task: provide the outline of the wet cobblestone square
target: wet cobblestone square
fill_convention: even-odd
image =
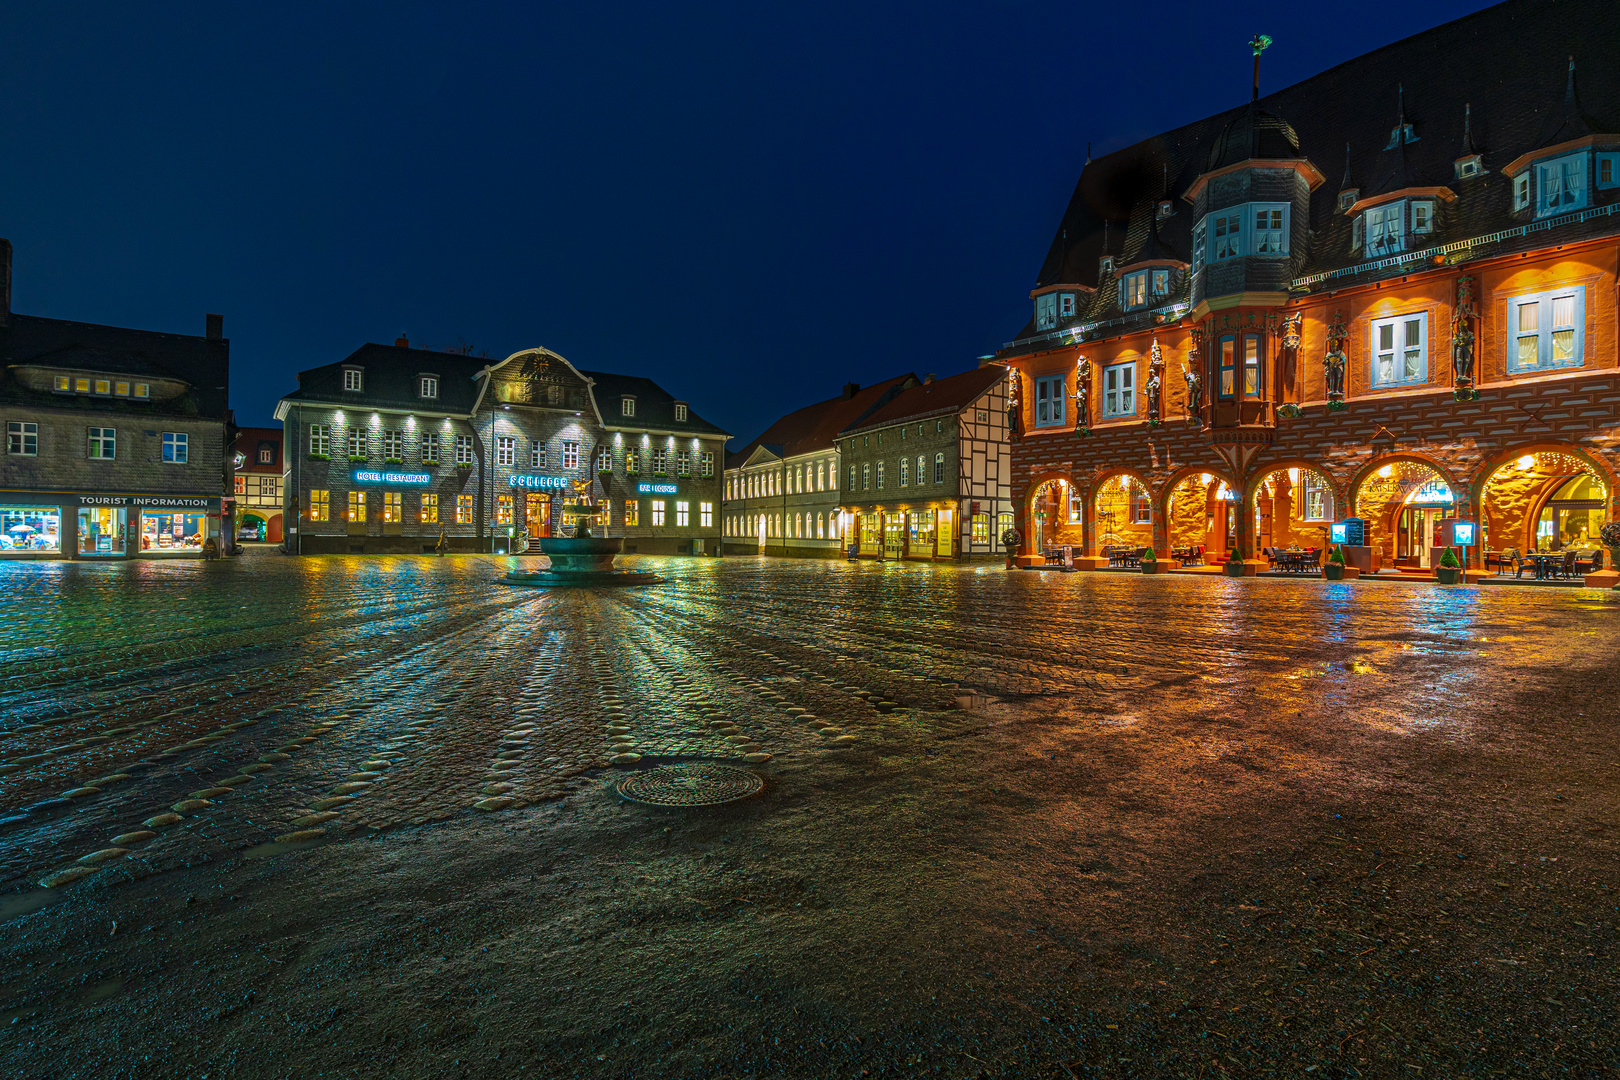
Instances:
[[[1004,572],[1000,567],[630,559],[667,579],[650,589],[541,591],[497,585],[507,559],[250,557],[226,564],[0,564],[14,618],[0,632],[1,1066],[13,1076],[683,1076],[1600,1075],[1616,1065],[1614,828],[1620,751],[1614,725],[1620,603],[1594,591]],[[763,793],[728,806],[667,810],[618,800],[617,777],[669,762],[728,762],[762,778]]]

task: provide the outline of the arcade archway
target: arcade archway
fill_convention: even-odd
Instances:
[[[1605,476],[1583,457],[1553,449],[1531,450],[1493,469],[1481,487],[1484,550],[1533,551],[1591,550],[1598,547],[1597,533],[1608,519],[1610,492]]]
[[[1080,516],[1081,504],[1069,479],[1058,477],[1043,481],[1034,488],[1029,498],[1028,512],[1029,532],[1028,541],[1033,551],[1039,552],[1049,545],[1072,545],[1079,549],[1083,544],[1083,524]]]
[[[1092,502],[1098,550],[1105,550],[1110,547],[1154,547],[1152,496],[1146,483],[1133,473],[1124,472],[1104,477],[1094,488]]]
[[[1207,557],[1224,553],[1230,550],[1237,520],[1232,491],[1221,477],[1207,472],[1188,474],[1173,485],[1166,500],[1166,537],[1172,552],[1202,549]]]
[[[1361,478],[1352,497],[1356,516],[1367,521],[1368,544],[1380,551],[1383,565],[1415,570],[1431,568],[1434,549],[1442,545],[1440,522],[1456,515],[1460,496],[1439,469],[1418,458],[1402,458],[1385,462]]]
[[[1328,542],[1329,525],[1339,516],[1334,484],[1325,472],[1303,463],[1278,466],[1258,476],[1252,486],[1256,546],[1262,549],[1275,548],[1326,549]]]

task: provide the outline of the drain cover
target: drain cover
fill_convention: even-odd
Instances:
[[[647,805],[673,807],[710,806],[744,799],[758,793],[764,786],[762,779],[745,769],[710,763],[693,763],[664,766],[628,775],[615,784],[619,795],[626,800]]]

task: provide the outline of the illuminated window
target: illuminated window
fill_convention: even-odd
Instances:
[[[456,496],[456,524],[472,524],[474,517],[474,500],[472,495],[462,494]]]
[[[134,384],[134,396],[138,398],[145,398],[149,397],[149,384],[138,382]]]
[[[329,456],[330,448],[330,426],[317,424],[309,427],[309,452],[312,457],[325,458]]]
[[[116,457],[115,428],[105,428],[93,427],[88,429],[88,456],[92,459],[110,460]]]
[[[424,493],[421,495],[420,522],[426,524],[433,524],[438,522],[438,495],[434,493]]]
[[[91,380],[87,378],[76,378],[74,382],[74,391],[80,393],[90,393]]]
[[[382,521],[386,523],[400,523],[403,519],[403,500],[401,492],[387,491],[382,494]]]
[[[990,537],[990,516],[987,512],[972,514],[970,518],[970,543],[976,545],[985,545],[989,543]]]
[[[1512,298],[1508,303],[1509,333],[1508,369],[1510,373],[1583,366],[1584,360],[1584,286]]]
[[[71,379],[67,376],[55,376],[54,381],[54,389],[57,391],[72,391]]]
[[[1304,520],[1318,521],[1329,520],[1329,489],[1320,476],[1306,471],[1303,476],[1304,504]]]
[[[111,395],[111,384],[110,380],[95,380],[95,393],[102,395]]]
[[[1227,336],[1219,339],[1219,396],[1224,399],[1234,398],[1236,390],[1236,355],[1237,345],[1235,337]]]
[[[420,447],[421,451],[421,459],[424,464],[436,464],[439,460],[439,437],[437,433],[426,432],[421,435]]]
[[[632,447],[627,447],[624,456],[624,470],[626,475],[640,475],[642,456],[638,450]]]
[[[1250,334],[1244,336],[1244,353],[1243,357],[1244,373],[1244,397],[1258,397],[1262,390],[1262,383],[1260,363],[1260,340],[1258,335]]]
[[[129,382],[115,382],[115,395],[125,397],[129,396],[130,386]]]
[[[184,433],[163,432],[162,437],[162,460],[166,463],[185,464],[188,459],[188,435]]]
[[[627,527],[634,527],[639,525],[639,500],[625,500],[623,507],[623,525]]]
[[[246,478],[239,475],[234,478],[234,490],[236,495],[246,495]]]
[[[675,505],[675,513],[676,517],[675,524],[678,527],[688,527],[690,523],[690,506],[689,502],[681,501],[677,501]]]
[[[323,489],[311,489],[308,494],[307,507],[307,520],[315,522],[324,522],[329,520],[329,490]]]
[[[576,441],[563,441],[561,448],[561,467],[565,469],[578,469],[580,462],[580,444]]]
[[[700,502],[700,517],[699,526],[705,528],[713,527],[713,504],[709,502]]]
[[[651,503],[651,524],[655,527],[662,527],[665,523],[665,502],[662,500],[653,500]]]
[[[513,523],[514,517],[514,498],[510,495],[497,495],[496,500],[496,525],[509,525]]]
[[[349,491],[347,500],[348,504],[347,521],[364,523],[366,519],[366,496],[364,491]]]
[[[261,445],[258,455],[259,464],[275,464],[275,447],[267,445]]]

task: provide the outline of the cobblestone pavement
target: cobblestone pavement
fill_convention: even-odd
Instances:
[[[0,1061],[11,1075],[484,1075],[491,1067],[540,1075],[1137,1075],[1273,1068],[1295,1075],[1431,1075],[1614,1065],[1615,659],[1620,603],[1596,591],[1007,573],[999,568],[640,559],[667,578],[655,588],[551,592],[496,584],[509,559],[251,557],[227,564],[0,564],[12,617],[0,630],[0,915],[9,931],[0,1001]],[[609,785],[622,771],[689,759],[733,761],[766,777],[766,794],[730,808],[672,813],[618,803]],[[1514,1003],[1503,1029],[1468,984]],[[1443,992],[1456,1013],[1416,1008],[1414,1001]],[[1558,1007],[1535,1034],[1524,1017]]]

